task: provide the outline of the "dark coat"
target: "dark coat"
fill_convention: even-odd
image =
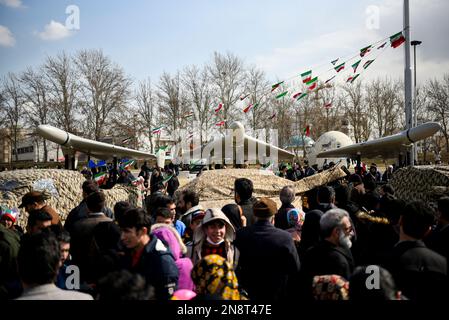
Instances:
[[[151,237],[151,239],[144,248],[144,250],[140,259],[136,266],[132,267],[132,255],[126,255],[122,261],[124,268],[141,275],[146,279],[147,285],[150,285],[154,287],[156,300],[168,300],[177,288],[179,273],[173,256],[169,248],[162,241],[155,237]]]
[[[443,225],[438,225],[432,232],[428,238],[424,240],[426,245],[429,249],[433,250],[446,258],[446,260],[449,260],[449,225],[441,226]],[[449,274],[449,262],[448,264],[448,276]]]
[[[392,273],[398,288],[405,296],[411,300],[422,300],[431,301],[447,299],[447,261],[444,257],[426,247],[422,241],[418,240],[416,241],[401,241],[393,248],[389,262],[385,267]]]
[[[311,277],[318,275],[339,275],[349,280],[354,268],[353,258],[350,250],[339,246],[336,246],[332,243],[326,240],[322,240],[318,244],[307,251],[304,258],[301,272]]]
[[[247,291],[250,299],[258,301],[263,300],[273,301],[291,298],[290,292],[294,277],[297,275],[300,265],[298,254],[291,236],[288,232],[275,228],[269,221],[258,221],[251,226],[238,230],[234,244],[240,252],[239,263],[237,269],[237,274],[241,287]]]
[[[240,202],[239,204],[242,209],[243,214],[246,218],[247,222],[247,226],[250,226],[255,223],[255,219],[253,210],[253,206],[255,199],[253,198],[251,198]]]
[[[295,286],[298,288],[300,299],[304,299],[307,301],[313,300],[312,293],[312,289],[313,277],[317,275],[339,275],[348,280],[354,269],[354,264],[352,255],[350,250],[342,247],[338,247],[326,240],[322,240],[317,244],[306,251],[302,259],[302,265],[299,278],[299,283]]]
[[[282,204],[282,205],[275,216],[275,227],[284,230],[288,229],[290,227],[288,224],[287,215],[287,211],[295,207],[290,203],[291,204]]]
[[[66,219],[64,225],[64,229],[71,233],[73,232],[73,227],[76,222],[82,219],[87,218],[88,214],[88,209],[85,200],[83,200],[78,206],[71,210]],[[103,207],[102,211],[105,215],[105,216],[110,218],[113,219],[114,217],[113,213],[111,209],[107,207]]]
[[[74,226],[71,234],[70,247],[70,251],[72,255],[73,264],[78,265],[80,269],[81,279],[86,281],[91,280],[92,271],[91,268],[91,261],[94,259],[92,250],[94,229],[97,225],[103,222],[110,222],[113,220],[100,213],[98,214],[91,214],[85,219],[79,220]]]
[[[179,181],[178,179],[174,174],[171,179],[167,182],[167,193],[171,196],[173,196],[175,192],[179,187]]]

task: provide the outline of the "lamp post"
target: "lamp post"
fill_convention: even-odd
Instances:
[[[414,51],[414,96],[413,103],[414,101],[413,116],[414,114],[413,119],[414,126],[418,126],[417,119],[417,105],[416,100],[417,95],[416,68],[416,46],[420,45],[423,41],[414,40],[410,42],[413,47]],[[414,143],[413,146],[414,158],[417,162],[418,160],[417,143]]]

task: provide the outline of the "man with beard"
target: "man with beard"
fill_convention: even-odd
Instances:
[[[331,209],[324,214],[320,220],[321,241],[318,244],[307,251],[302,262],[301,275],[301,280],[306,291],[306,297],[310,298],[313,277],[317,275],[339,275],[348,280],[353,271],[354,267],[353,257],[350,249],[352,245],[351,237],[355,234],[350,219],[349,215],[344,209]]]
[[[185,225],[188,229],[192,221],[192,217],[199,213],[204,211],[199,202],[199,195],[192,190],[183,190],[180,195],[178,199],[177,208],[181,214],[180,219]]]

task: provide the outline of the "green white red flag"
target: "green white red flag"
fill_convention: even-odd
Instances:
[[[405,38],[402,32],[402,31],[398,33],[391,36],[390,39],[391,47],[396,48],[400,46],[401,44],[405,42]]]
[[[260,104],[257,103],[255,104],[251,104],[246,107],[243,111],[245,112],[243,113],[246,113],[255,108]]]
[[[312,78],[312,72],[310,69],[309,71],[302,73],[301,76],[303,83],[305,83],[309,82]]]
[[[165,127],[163,126],[159,126],[161,127],[154,128],[152,131],[153,136],[155,134],[159,134],[161,133],[163,128]]]
[[[97,186],[101,186],[104,182],[105,184],[106,180],[107,172],[100,172],[94,175],[94,181],[99,185]]]
[[[304,135],[308,137],[310,137],[310,127],[308,124],[305,129],[304,127]]]
[[[335,74],[334,76],[325,81],[325,85],[326,84],[331,81],[337,76]]]
[[[368,53],[370,52],[371,46],[371,45],[364,48],[360,49],[360,56],[363,57]]]
[[[358,67],[359,63],[360,65],[361,60],[358,61],[352,65],[353,70],[354,68],[354,72],[355,74]]]
[[[288,93],[288,91],[285,91],[279,94],[274,98],[279,99],[287,95]]]
[[[383,44],[376,48],[379,49],[377,50],[384,48],[387,43],[388,42],[384,42]]]
[[[306,83],[306,85],[308,88],[308,90],[313,90],[317,87],[318,81],[318,77],[316,77],[312,79]]]
[[[355,75],[353,78],[352,78],[350,82],[351,82],[351,84],[358,78],[360,74]]]
[[[280,81],[282,82],[279,82],[275,84],[272,85],[272,87],[271,92],[272,92],[277,89],[280,85],[284,83],[284,81]]]
[[[363,66],[364,69],[366,69],[375,61],[373,60],[369,60],[365,62]]]
[[[345,65],[345,62],[343,62],[343,63],[339,65],[334,68],[337,73],[344,69]]]

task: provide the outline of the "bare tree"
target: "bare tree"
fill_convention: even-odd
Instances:
[[[47,58],[43,66],[44,77],[49,91],[49,99],[51,102],[51,107],[55,114],[54,119],[54,123],[63,130],[76,133],[78,129],[77,122],[77,116],[79,112],[79,101],[78,92],[79,90],[78,75],[69,56],[64,52],[55,57],[47,57]]]
[[[428,98],[425,91],[423,87],[417,87],[416,91],[416,95],[413,101],[416,107],[417,113],[417,125],[434,120],[434,116],[428,107]],[[433,143],[434,141],[431,136],[418,142],[417,144],[420,148],[423,155],[423,161],[425,165],[427,162],[427,154],[434,148]]]
[[[152,87],[150,77],[146,80],[140,82],[137,91],[136,89],[135,97],[137,104],[138,113],[140,117],[140,121],[145,131],[148,132],[148,136],[150,141],[151,152],[154,152],[154,149],[152,137],[152,130],[156,125],[157,108],[156,101],[156,97],[154,91]]]
[[[39,125],[50,123],[51,115],[51,102],[49,98],[49,92],[46,81],[44,79],[42,70],[37,73],[30,67],[20,75],[20,80],[22,87],[22,93],[26,104],[25,109],[26,120],[35,130]],[[39,138],[39,136],[35,136],[36,141],[39,151],[39,140],[41,140],[44,149],[43,160],[45,163],[48,159],[48,155],[47,140],[44,138]]]
[[[20,84],[19,80],[16,75],[12,73],[8,73],[6,77],[3,78],[2,89],[2,98],[3,102],[1,105],[4,113],[6,117],[6,123],[8,130],[8,137],[11,142],[13,152],[15,157],[15,161],[18,161],[18,154],[17,147],[20,136],[20,132],[22,125],[23,115],[24,99],[21,91]]]
[[[251,128],[253,132],[258,139],[258,133],[257,129],[263,128],[266,121],[270,116],[269,111],[269,99],[265,99],[265,94],[264,90],[269,86],[265,73],[261,70],[257,69],[255,66],[251,66],[247,72],[247,77],[248,79],[245,86],[246,89],[243,94],[241,98],[245,101],[245,106],[253,105],[252,109],[247,112],[247,118]]]
[[[401,122],[398,116],[402,110],[401,97],[400,99],[401,86],[400,82],[394,82],[388,79],[376,79],[366,86],[366,99],[368,104],[368,108],[373,111],[372,115],[377,132],[377,137],[382,137],[396,133],[401,127]]]
[[[435,80],[431,80],[428,84],[426,88],[426,92],[429,100],[429,109],[435,116],[436,121],[439,121],[442,127],[442,132],[444,136],[446,147],[446,151],[449,152],[449,74],[445,74],[442,81]]]
[[[371,132],[371,124],[373,120],[370,114],[366,104],[365,99],[362,88],[361,82],[355,82],[357,83],[347,84],[343,86],[343,90],[346,102],[344,106],[344,111],[345,115],[350,122],[353,128],[353,135],[356,143],[368,140]]]
[[[166,127],[167,131],[171,134],[178,134],[179,129],[183,129],[183,122],[184,120],[182,116],[188,111],[188,102],[182,90],[180,80],[180,76],[179,72],[173,77],[165,71],[160,78],[160,81],[158,86],[159,90],[158,94],[159,102],[159,110],[161,121]],[[176,138],[181,139],[178,135]]]
[[[184,69],[182,77],[182,82],[191,103],[194,109],[194,115],[195,119],[198,123],[201,144],[204,138],[207,140],[208,133],[212,123],[214,115],[213,111],[210,106],[212,102],[212,95],[210,83],[210,78],[206,68],[200,69],[196,66],[193,65]]]
[[[119,117],[120,112],[124,111],[125,107],[130,95],[130,90],[131,82],[126,76],[123,69],[117,65],[112,63],[110,59],[100,50],[83,50],[78,53],[75,59],[75,63],[81,75],[81,91],[83,99],[82,109],[85,116],[85,124],[87,131],[91,133],[94,139],[99,140],[105,136],[112,133],[109,125],[114,117]]]
[[[235,55],[228,53],[225,55],[215,52],[212,64],[207,67],[215,92],[217,92],[216,97],[223,105],[223,110],[220,114],[222,120],[227,120],[225,127],[227,129],[228,124],[234,120],[238,120],[240,116],[236,113],[235,104],[239,99],[242,93],[242,89],[244,72],[244,68],[243,61]]]
[[[335,87],[329,84],[319,84],[317,89],[310,95],[313,100],[312,109],[310,113],[311,120],[314,124],[313,131],[316,139],[324,133],[333,130],[339,130],[339,125],[341,121],[339,114],[341,110],[341,97],[337,94],[338,92]]]

